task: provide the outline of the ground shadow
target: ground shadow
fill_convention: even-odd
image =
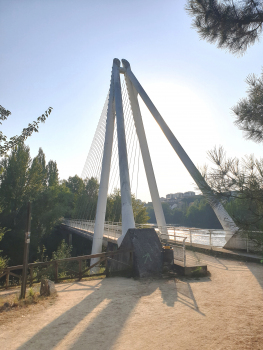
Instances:
[[[247,267],[257,280],[262,289],[263,289],[263,264],[251,263],[247,263],[246,265]]]
[[[185,278],[170,280],[165,283],[160,283],[159,288],[161,292],[163,300],[163,303],[170,307],[174,307],[175,303],[179,302],[204,316],[206,315],[200,311],[193,293],[190,283],[201,282],[207,282],[211,281],[209,277],[200,278],[196,279],[192,278]]]
[[[125,323],[141,297],[153,294],[159,288],[164,302],[167,306],[174,307],[176,302],[180,302],[203,315],[204,315],[199,309],[193,294],[190,284],[191,281],[181,281],[174,283],[175,288],[167,288],[167,283],[163,280],[147,280],[133,281],[132,285],[126,283],[126,279],[118,278],[109,278],[111,279],[102,280],[95,285],[89,286],[85,283],[81,282],[77,282],[62,289],[59,293],[83,291],[84,290],[91,291],[91,293],[78,303],[44,327],[30,339],[18,348],[20,350],[29,350],[42,349],[46,348],[46,339],[49,338],[49,348],[55,349],[65,343],[67,348],[76,349],[82,349],[87,348],[87,343],[90,349],[95,346],[102,350],[110,349],[116,341]],[[103,331],[102,324],[105,324],[106,319],[108,323],[107,332],[107,342],[105,342],[105,337],[100,336]],[[110,292],[109,283],[118,283],[119,292],[116,296],[116,287],[114,293]],[[73,329],[78,335],[77,340],[70,341]],[[127,305],[123,302],[122,297],[123,293],[128,300]],[[97,337],[88,337],[95,332]]]

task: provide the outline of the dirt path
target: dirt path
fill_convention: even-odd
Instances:
[[[263,266],[255,264],[220,259],[203,255],[197,253],[196,257],[207,262],[211,276],[200,279],[166,280],[150,280],[136,281],[132,279],[115,278],[57,285],[58,297],[53,305],[49,303],[33,306],[22,312],[10,311],[13,315],[0,324],[0,350],[18,349],[22,350],[79,349],[105,350],[138,349],[182,349],[233,350],[238,349],[263,350]]]

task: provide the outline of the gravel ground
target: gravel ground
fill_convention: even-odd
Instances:
[[[263,265],[226,260],[195,253],[191,253],[197,259],[208,264],[209,276],[204,278],[158,279],[137,280],[122,278],[113,278],[55,285],[59,296],[22,309],[15,309],[0,314],[0,350],[14,349],[25,350],[73,349],[77,350],[84,349],[101,350],[112,349],[116,350],[127,349],[182,349],[233,350],[238,349],[263,350]]]

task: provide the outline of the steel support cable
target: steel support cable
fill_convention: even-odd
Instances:
[[[118,154],[118,149],[117,132],[117,126],[115,123],[114,138],[115,153],[114,156],[114,165],[111,170],[111,183],[113,183],[113,187],[115,183],[116,173],[119,177],[119,171]],[[115,188],[111,189],[114,190],[114,189]]]
[[[93,166],[94,158],[96,158],[96,156],[98,145],[97,145],[99,142],[97,134],[95,139],[90,150],[89,155],[88,162],[86,163],[85,172],[84,170],[83,175],[85,175],[85,177],[89,177],[90,175],[93,171]]]
[[[113,142],[114,148],[114,155],[112,160],[113,166],[111,166],[110,177],[110,183],[109,192],[108,190],[109,196],[113,195],[114,191],[114,189],[116,174],[119,170],[118,165],[118,153],[117,138],[117,134],[116,125],[115,123],[114,136],[114,144]],[[115,215],[113,211],[111,210],[114,210],[114,206],[108,213],[109,215],[108,220],[113,221],[114,221],[114,217]],[[108,203],[107,201],[107,207],[109,204]],[[108,196],[108,201],[109,199],[109,197]]]
[[[95,167],[94,172],[92,177],[98,181],[99,183],[100,174],[101,170],[101,166],[103,155],[103,149],[101,153],[100,150],[98,150],[97,155],[97,164],[95,164]],[[97,202],[97,199],[93,198],[92,202],[88,201],[88,203],[85,210],[86,212],[86,217],[87,215],[88,220],[94,220],[95,218],[94,208]],[[85,215],[85,211],[83,214],[82,212],[82,216]],[[105,133],[104,135],[104,140],[105,138]],[[99,147],[99,144],[96,145]],[[104,143],[103,141],[103,145],[104,147]],[[102,148],[102,144],[101,142],[101,146]]]
[[[128,106],[127,94],[124,94],[123,97],[123,104],[124,116],[126,123],[125,122],[126,130],[128,129],[128,131],[126,133],[126,140],[128,135],[130,134],[130,127],[131,123],[129,118],[127,123],[127,114]],[[116,186],[117,184],[116,182],[119,180],[119,173],[117,179],[116,178],[117,173],[116,170],[116,164],[118,170],[118,159],[117,157],[114,161],[114,167],[111,174],[111,192],[115,191],[113,190],[115,189],[119,187],[120,186]],[[115,144],[117,148],[117,135],[116,137],[116,142]],[[125,82],[123,82],[122,86],[124,86]],[[117,181],[115,181],[116,179]],[[123,92],[123,89],[122,90]]]
[[[123,93],[127,102],[128,107],[127,112],[127,116],[130,120],[131,129],[132,131],[130,137],[128,137],[128,153],[129,165],[129,169],[131,181],[131,187],[132,189],[133,178],[133,174],[135,161],[135,157],[137,149],[137,144],[138,142],[134,123],[133,116],[131,108],[128,94],[126,85],[123,85],[126,87],[123,89]],[[136,143],[136,147],[134,147],[134,143]]]
[[[137,151],[138,143],[138,139],[135,146],[135,149],[133,163],[132,169],[131,184],[131,189],[132,187],[133,181],[134,171],[136,159]]]
[[[127,149],[128,165],[129,172],[130,174],[131,164],[131,145],[133,137],[133,126],[131,120],[130,110],[127,102],[129,102],[126,100],[125,119],[126,131],[127,129],[126,136]]]
[[[127,94],[126,97],[123,93],[123,100],[122,98],[123,103],[124,119],[125,126],[126,142],[127,144],[127,138],[129,139],[131,133],[131,129],[132,123],[131,125],[131,120],[129,117],[129,107],[127,98]],[[120,217],[116,217],[117,213],[116,211],[118,210],[117,205],[118,203],[115,202],[115,205],[113,209],[112,216],[113,216],[112,219],[119,221],[120,219]],[[129,153],[128,151],[127,149],[127,153]],[[116,185],[115,189],[117,187]],[[119,181],[119,176],[118,179]],[[114,180],[113,183],[115,182]],[[116,174],[115,175],[116,177]],[[120,214],[121,216],[121,213]]]
[[[111,191],[109,192],[114,192],[114,189],[117,187],[114,187],[115,181],[116,176],[117,174],[116,170],[119,169],[118,162],[118,154],[117,155],[116,159],[115,156],[116,153],[114,151],[114,162],[112,163],[113,165],[111,168],[111,177],[110,175]],[[114,131],[114,147],[116,147],[116,152],[118,153],[118,148],[117,141],[117,127],[115,123],[116,128]],[[125,116],[125,101],[122,97],[122,101],[124,114]],[[118,179],[119,177],[119,173],[117,178]]]
[[[90,176],[94,174],[94,164],[98,163],[97,162],[98,155],[102,152],[101,147],[102,149],[103,132],[104,134],[104,140],[105,138],[105,126],[103,131],[102,128],[99,129],[96,138],[94,145],[93,145],[90,157],[89,167],[89,171],[87,173],[87,177],[92,177]]]
[[[133,118],[132,112],[131,108],[128,94],[127,89],[125,84],[124,83],[123,94],[124,94],[127,106],[126,111],[126,120],[129,120],[129,128],[130,130],[127,136],[127,140],[128,156],[129,160],[132,159],[132,154],[133,150],[130,145],[131,145],[134,135],[135,128]],[[129,169],[130,167],[131,163],[129,161]]]
[[[140,150],[139,148],[138,160],[137,175],[137,179],[136,194],[136,200],[137,198],[138,184],[139,172],[139,168],[140,154]]]
[[[102,163],[104,151],[105,137],[105,133],[99,132],[98,137],[99,142],[98,142],[96,147],[97,149],[97,157],[94,172],[94,176],[93,177],[97,179],[98,183],[99,183],[101,175]],[[88,211],[87,210],[87,215],[90,221],[91,220],[95,220],[96,214],[96,210],[98,197],[93,199]],[[105,131],[106,129],[106,124],[105,126]]]
[[[128,146],[127,145],[128,150],[129,168],[129,172],[131,172],[132,164],[133,154],[134,150],[134,146],[135,136],[136,136],[134,124],[131,122],[130,126],[131,132],[129,134],[127,142]],[[130,119],[132,119],[132,115],[130,115]]]
[[[116,173],[118,178],[119,176],[119,171],[118,156],[118,152],[117,135],[117,128],[115,123],[114,136],[114,158],[112,164],[110,176],[110,189],[109,193],[113,193],[115,188],[114,189],[116,175]]]
[[[85,175],[83,170],[89,167],[89,161],[90,151],[91,151],[93,147],[94,141],[96,138],[97,132],[100,128],[104,121],[104,124],[106,119],[107,113],[107,109],[109,96],[109,92],[108,92],[101,115],[96,129],[90,149],[90,150],[86,159],[82,173],[82,179]]]
[[[94,142],[90,151],[90,154],[89,161],[84,172],[85,176],[86,178],[87,176],[87,183],[92,177],[94,178],[98,178],[98,171],[96,171],[96,165],[99,165],[100,161],[99,153],[98,148],[101,148],[101,134],[103,133],[104,123],[102,123],[101,127],[97,130],[98,132],[97,136],[94,137]],[[90,200],[87,200],[87,198],[84,193],[81,202],[78,206],[79,209],[77,214],[78,218],[83,219],[83,218],[88,219],[92,219],[92,215],[93,209],[92,203],[94,203],[94,199],[91,204]]]
[[[102,166],[103,154],[103,150],[100,155],[100,158],[98,162],[97,172],[97,176],[96,177],[99,184],[101,172]],[[92,203],[91,214],[89,215],[93,215],[93,210],[94,212],[94,206],[96,206],[98,197],[96,200],[97,201],[93,201]],[[103,149],[104,147],[105,136],[104,134]],[[93,219],[94,221],[95,217],[96,213],[94,213],[95,214]],[[98,192],[97,195],[98,196]]]
[[[110,193],[113,193],[116,187],[115,185],[116,183],[115,181],[116,177],[118,168],[119,170],[118,159],[118,154],[117,135],[117,128],[115,123],[114,138],[114,159],[112,163],[110,179]],[[123,106],[124,114],[125,116],[126,103],[125,99],[123,99]],[[124,81],[123,80],[122,86],[124,85]],[[118,174],[117,181],[119,177],[119,172]]]
[[[101,133],[102,135],[104,131],[104,138],[105,136],[106,123],[107,111],[108,105],[109,93],[108,93],[98,124],[96,129],[90,149],[83,169],[82,174],[82,178],[86,179],[84,178],[96,177],[95,166],[95,161],[99,158],[97,154],[100,147],[102,138]],[[84,206],[85,196],[86,195],[84,195],[80,204],[82,208],[81,212],[79,214],[80,218],[84,216],[85,212],[87,213],[87,210],[89,205],[89,201]]]
[[[98,156],[102,151],[101,151],[103,135],[104,133],[104,139],[105,137],[105,127],[103,124],[98,131],[96,137],[96,139],[93,145],[92,144],[92,149],[90,155],[90,160],[88,166],[87,173],[86,171],[86,176],[89,178],[94,175],[94,164],[98,163],[97,162]]]
[[[101,153],[103,153],[103,150],[101,150],[102,146],[102,143],[100,139],[100,135],[98,135],[97,139],[98,139],[95,145],[94,144],[94,149],[91,156],[90,161],[90,167],[88,175],[89,178],[97,176],[97,174],[96,170],[98,162],[101,156]]]

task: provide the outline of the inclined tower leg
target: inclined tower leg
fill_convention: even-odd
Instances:
[[[102,252],[102,245],[104,230],[104,226],[106,210],[107,200],[108,187],[110,171],[111,160],[114,129],[115,114],[113,106],[114,95],[113,84],[113,79],[111,79],[111,83],[108,104],[105,138],[103,156],[101,174],[99,189],[97,207],[96,211],[96,215],[92,248],[92,254],[97,254]],[[98,261],[98,258],[93,258],[89,264],[92,265]],[[98,271],[98,267],[95,267],[91,270],[96,273]]]
[[[212,207],[217,217],[226,233],[226,241],[228,241],[238,229],[233,220],[226,211],[223,206],[215,197],[212,192],[212,191],[204,179],[174,135],[163,119],[158,111],[147,94],[138,81],[132,72],[128,65],[126,69],[126,74],[146,105],[165,135],[168,140],[181,160],[201,191],[202,191],[207,200]]]
[[[160,199],[157,185],[152,164],[149,150],[143,123],[140,109],[137,97],[137,92],[134,88],[126,73],[125,78],[131,106],[133,116],[136,130],[140,146],[143,161],[150,192],[152,200],[157,223],[159,229],[162,234],[162,238],[168,239],[166,223]],[[123,65],[126,70],[130,65],[126,60],[122,60]]]
[[[119,247],[126,233],[129,228],[135,228],[135,223],[133,214],[131,194],[130,185],[128,164],[125,131],[125,130],[122,101],[120,79],[120,74],[119,70],[120,66],[120,61],[115,58],[113,62],[114,93],[116,114],[117,126],[118,147],[119,159],[120,182],[121,192],[122,216],[122,234],[118,241],[118,245]]]

